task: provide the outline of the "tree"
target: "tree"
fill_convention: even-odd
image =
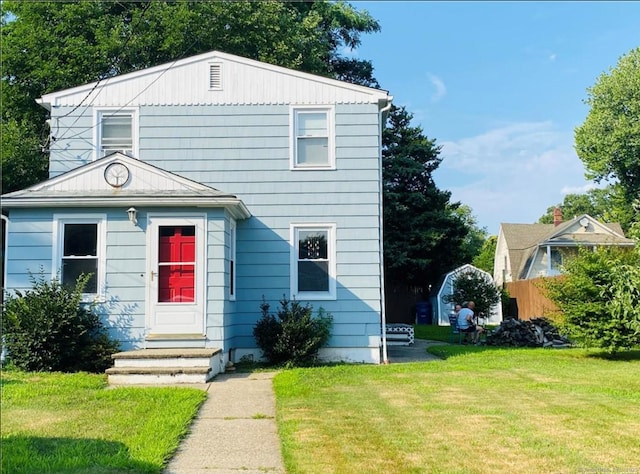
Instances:
[[[636,48],[620,58],[615,68],[610,69],[609,73],[603,73],[597,80],[594,86],[588,89],[588,97],[585,101],[591,108],[584,123],[575,129],[575,144],[577,153],[587,169],[587,177],[598,182],[605,180],[618,181],[629,203],[639,197],[640,189],[640,119],[640,48]]]
[[[468,230],[468,234],[464,239],[460,251],[461,251],[460,258],[462,263],[470,263],[480,252],[487,237],[487,232],[486,228],[479,228],[477,224],[477,218],[473,215],[471,207],[465,204],[461,204],[454,212],[464,223]]]
[[[491,279],[480,273],[474,270],[469,269],[458,273],[453,282],[453,290],[451,294],[444,297],[445,301],[450,303],[461,304],[472,300],[475,304],[475,315],[483,314],[489,317],[493,306],[500,302],[500,289],[495,285]]]
[[[216,49],[269,63],[322,75],[352,80],[366,84],[376,84],[369,61],[342,57],[341,50],[358,47],[361,34],[378,31],[380,25],[365,11],[358,11],[347,3],[318,1],[305,2],[262,1],[248,2],[200,2],[178,1],[118,2],[103,1],[81,2],[28,2],[6,1],[2,3],[2,142],[3,192],[13,191],[46,179],[48,130],[44,124],[48,113],[35,102],[43,94],[99,80]]]
[[[619,184],[612,184],[604,188],[599,188],[593,189],[583,194],[567,194],[562,202],[554,206],[548,207],[546,213],[538,219],[538,223],[549,224],[553,223],[553,212],[556,207],[561,209],[564,220],[568,220],[583,214],[587,214],[603,222],[619,222],[626,233],[629,230],[634,218],[635,213],[631,202],[627,200],[621,187]]]
[[[439,155],[440,149],[435,142],[424,135],[421,128],[410,126],[412,115],[403,107],[393,106],[389,112],[386,129],[383,134],[384,246],[385,274],[388,286],[409,286],[427,289],[429,285],[435,283],[440,275],[462,263],[460,251],[470,230],[456,212],[460,203],[450,203],[450,193],[437,188],[431,176],[441,162]]]
[[[477,255],[473,258],[472,263],[474,266],[487,272],[490,274],[493,274],[494,268],[494,264],[495,254],[497,243],[497,236],[489,236],[484,242],[480,251]]]

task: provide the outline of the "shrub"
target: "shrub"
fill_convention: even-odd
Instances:
[[[64,286],[56,279],[46,281],[42,272],[39,278],[31,277],[33,288],[22,292],[16,291],[14,295],[8,295],[3,308],[2,331],[8,360],[18,368],[27,371],[50,371],[73,372],[79,371],[102,372],[111,365],[111,355],[118,350],[118,343],[110,339],[98,316],[87,307],[81,304],[82,293],[90,275],[80,276],[74,288],[70,289]]]
[[[629,349],[640,344],[640,253],[614,248],[599,248],[594,250],[583,248],[578,251],[578,256],[566,262],[563,277],[545,279],[543,288],[547,296],[559,307],[559,311],[554,317],[563,330],[575,341],[586,347],[597,347],[613,353],[623,349]]]
[[[283,364],[291,366],[303,366],[313,364],[317,359],[319,349],[329,341],[333,317],[320,307],[316,317],[313,316],[313,307],[309,304],[304,305],[295,300],[289,301],[284,295],[277,316],[269,313],[270,306],[264,299],[260,306],[262,315],[253,330],[258,346],[269,363],[277,365]]]

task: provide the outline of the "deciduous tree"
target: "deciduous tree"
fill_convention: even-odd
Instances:
[[[575,142],[577,154],[587,168],[587,176],[598,182],[602,180],[611,180],[619,182],[629,201],[637,199],[640,193],[640,113],[640,48],[636,48],[620,58],[616,66],[600,76],[593,87],[588,90],[588,97],[585,101],[591,108],[584,123],[575,129]]]

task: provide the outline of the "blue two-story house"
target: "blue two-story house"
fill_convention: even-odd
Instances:
[[[379,363],[381,359],[383,316],[381,130],[392,99],[387,92],[321,77],[215,51],[45,95],[38,102],[50,112],[50,151],[49,180],[2,197],[3,210],[8,215],[5,281],[8,291],[30,288],[30,274],[46,273],[71,285],[81,273],[92,273],[85,295],[125,350],[219,348],[226,364],[243,356],[261,356],[252,333],[264,297],[275,311],[282,296],[323,308],[334,316],[332,338],[320,355],[325,359]]]

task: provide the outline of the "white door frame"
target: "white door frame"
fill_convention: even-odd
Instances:
[[[146,279],[146,305],[145,314],[147,333],[156,335],[169,334],[197,334],[206,335],[206,290],[207,262],[206,227],[207,223],[206,214],[202,213],[168,213],[148,213],[147,218]],[[194,304],[176,303],[157,303],[158,287],[157,267],[158,263],[158,228],[163,225],[194,225],[196,229],[195,282]],[[183,322],[179,322],[179,316],[182,316]]]

